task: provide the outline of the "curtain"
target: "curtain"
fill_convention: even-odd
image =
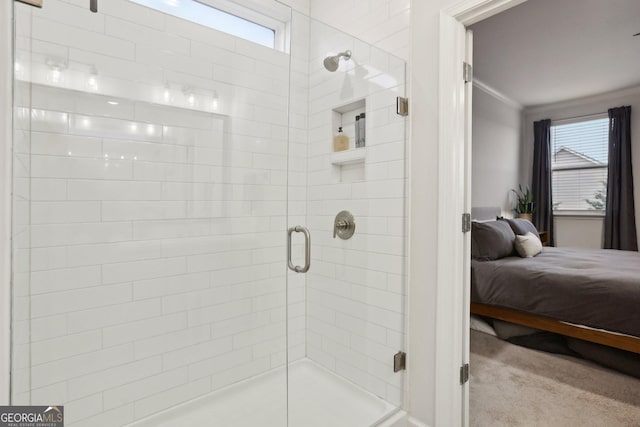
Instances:
[[[532,179],[532,196],[534,203],[533,222],[539,231],[547,231],[548,233],[550,246],[555,246],[553,219],[552,196],[551,144],[551,120],[545,119],[534,123],[534,149]]]
[[[631,106],[608,109],[609,119],[609,158],[605,220],[604,224],[605,230],[604,248],[638,251],[635,217],[631,148]]]

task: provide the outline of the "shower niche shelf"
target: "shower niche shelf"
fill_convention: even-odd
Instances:
[[[337,152],[332,153],[331,160],[331,164],[339,166],[346,165],[350,165],[364,162],[366,157],[366,147],[361,148],[351,149],[348,150]]]
[[[356,148],[356,135],[355,128],[356,120],[355,118],[366,111],[366,99],[360,99],[332,109],[331,150],[331,163],[336,166],[364,164],[366,156],[366,147]],[[339,127],[343,127],[343,131],[349,138],[349,149],[337,152],[333,151],[333,137],[336,133]]]

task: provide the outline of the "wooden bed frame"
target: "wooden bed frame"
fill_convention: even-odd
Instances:
[[[530,314],[516,310],[483,304],[475,303],[471,303],[471,313],[491,318],[513,323],[580,339],[640,354],[640,337],[619,334],[566,323],[549,318]]]

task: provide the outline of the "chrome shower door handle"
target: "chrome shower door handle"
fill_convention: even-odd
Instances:
[[[297,273],[305,273],[309,270],[310,266],[310,234],[307,228],[300,226],[295,226],[288,229],[287,249],[288,267],[293,271]],[[292,236],[293,232],[302,232],[305,237],[305,263],[303,267],[293,265],[291,255],[292,257]]]

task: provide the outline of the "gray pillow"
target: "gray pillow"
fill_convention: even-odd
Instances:
[[[523,326],[508,322],[506,322],[494,319],[492,323],[497,336],[504,340],[508,340],[514,337],[535,334],[533,333],[541,332],[540,330]]]
[[[516,235],[525,235],[529,232],[533,233],[536,237],[540,238],[539,234],[535,226],[529,221],[525,219],[518,218],[514,219],[505,218],[501,218],[501,220],[506,221]]]
[[[472,258],[480,261],[494,260],[513,255],[514,253],[514,247],[515,235],[508,223],[501,221],[492,221],[488,222],[472,222],[472,232],[471,236],[472,248]]]

